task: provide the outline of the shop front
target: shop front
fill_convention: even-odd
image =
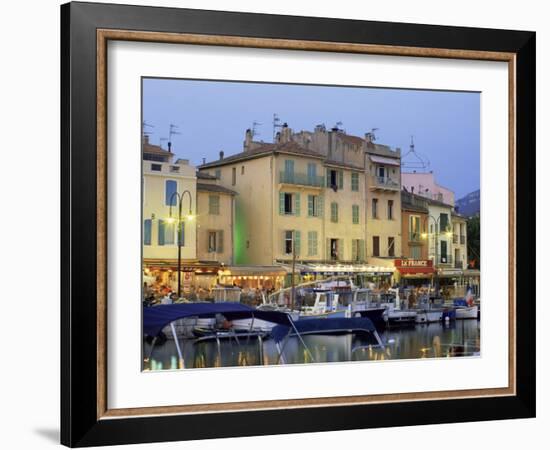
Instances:
[[[180,280],[182,292],[184,297],[190,300],[208,300],[210,296],[210,291],[217,283],[218,273],[222,266],[216,262],[188,261],[182,261],[180,268]],[[177,260],[143,260],[143,282],[147,287],[148,291],[152,291],[157,295],[163,295],[168,291],[176,292],[178,285],[178,267]]]
[[[287,271],[283,268],[279,266],[228,266],[219,272],[219,284],[222,286],[231,286],[238,287],[244,290],[253,290],[257,289],[269,292],[283,288],[285,278]]]
[[[399,284],[403,287],[427,287],[433,285],[433,279],[435,274],[435,270],[433,266],[433,261],[429,259],[396,259],[394,262],[395,267],[399,275]]]

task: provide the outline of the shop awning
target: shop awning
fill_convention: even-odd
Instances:
[[[400,267],[397,269],[401,275],[410,275],[425,274],[430,275],[434,273],[435,271],[433,267]]]
[[[369,155],[370,160],[375,163],[387,165],[400,166],[400,161],[397,159],[391,158],[372,155]]]
[[[228,266],[223,269],[219,274],[222,276],[268,276],[270,277],[283,276],[287,274],[287,272],[284,267],[278,266]]]
[[[317,275],[317,274],[330,276],[347,275],[374,275],[391,276],[395,270],[390,267],[384,267],[365,264],[349,264],[296,264],[295,268],[296,272],[302,275]],[[285,269],[291,274],[292,270],[291,266],[284,265]]]

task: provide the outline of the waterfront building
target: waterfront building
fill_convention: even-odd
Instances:
[[[401,243],[402,255],[404,258],[418,260],[427,260],[429,255],[426,235],[428,231],[428,219],[429,213],[428,204],[428,200],[423,197],[403,191],[401,193],[401,206],[402,228],[401,232],[402,244]]]
[[[459,213],[453,211],[451,216],[452,220],[453,240],[452,249],[453,247],[454,267],[457,269],[465,270],[468,266],[467,255],[467,219]]]
[[[294,135],[294,139],[309,149],[317,151],[331,161],[336,161],[361,167],[364,175],[364,186],[361,203],[364,207],[363,211],[365,227],[364,231],[365,253],[369,265],[381,268],[368,276],[374,282],[390,284],[394,268],[393,259],[401,255],[401,203],[400,192],[401,188],[400,149],[392,150],[389,146],[376,143],[374,133],[368,132],[362,137],[347,134],[344,130],[334,127],[329,131],[323,126],[317,126],[313,132],[303,131]]]
[[[294,261],[305,276],[340,273],[343,266],[347,266],[346,273],[367,273],[375,275],[373,270],[367,270],[367,246],[366,242],[368,185],[366,181],[364,139],[347,135],[339,130],[328,130],[318,126],[315,131],[295,133],[285,124],[277,135],[274,143],[253,142],[251,131],[247,130],[242,152],[226,157],[222,151],[218,160],[200,165],[199,171],[219,178],[220,185],[237,192],[235,203],[235,259],[237,266],[290,267]],[[400,224],[400,201],[395,201],[392,220]],[[391,275],[394,268],[382,268],[383,273]],[[395,241],[400,232],[395,232]]]
[[[422,196],[431,200],[433,200],[453,206],[455,205],[455,196],[453,191],[447,188],[442,186],[437,183],[433,172],[403,172],[401,176],[401,182],[404,189],[408,192]]]
[[[143,161],[143,212],[143,262],[144,282],[158,287],[165,286],[173,290],[177,289],[178,253],[178,243],[181,243],[180,280],[183,292],[204,290],[206,292],[217,283],[218,271],[233,262],[233,238],[234,192],[219,185],[216,178],[197,173],[196,168],[185,159],[176,159],[170,145],[168,151],[150,143],[148,137],[144,136],[142,141]],[[181,196],[182,208],[181,232],[178,233],[179,201],[175,193]]]

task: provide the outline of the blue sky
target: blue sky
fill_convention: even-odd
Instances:
[[[170,124],[176,124],[179,135],[172,136],[173,150],[178,157],[187,158],[198,166],[204,157],[208,161],[216,160],[221,149],[227,156],[241,151],[245,130],[252,127],[254,121],[259,122],[256,139],[271,142],[273,133],[272,121],[274,112],[295,131],[310,130],[323,122],[329,129],[340,121],[347,133],[362,136],[373,128],[378,128],[376,135],[378,143],[399,147],[406,153],[413,135],[417,152],[427,157],[439,183],[455,191],[457,199],[480,187],[480,93],[321,86],[161,79],[143,79],[143,120],[154,127],[147,127],[152,143],[159,144],[161,138],[168,138]],[[166,141],[161,143],[166,149]]]

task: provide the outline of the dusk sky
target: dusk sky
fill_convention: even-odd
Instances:
[[[417,153],[427,158],[439,184],[455,191],[457,199],[480,187],[480,94],[476,93],[347,87],[340,87],[183,80],[143,79],[143,120],[154,127],[146,127],[152,143],[167,147],[167,140],[159,140],[168,137],[170,123],[176,125],[179,134],[172,137],[172,148],[177,157],[189,159],[195,165],[201,164],[204,157],[207,162],[218,159],[220,150],[224,151],[226,156],[241,152],[246,128],[252,128],[254,121],[258,122],[256,140],[272,142],[274,112],[295,131],[312,130],[319,123],[331,128],[339,121],[347,133],[363,137],[365,132],[377,127],[375,142],[401,148],[403,156],[408,150],[413,135]]]

